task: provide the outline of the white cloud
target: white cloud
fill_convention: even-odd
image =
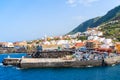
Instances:
[[[72,4],[76,3],[76,0],[68,0],[67,2],[70,4]]]
[[[67,5],[68,3],[71,7],[75,7],[77,4],[77,0],[67,0]]]
[[[89,5],[95,2],[100,1],[98,0],[67,0],[67,2],[70,6],[74,7],[78,5],[79,4],[86,5],[84,6]]]

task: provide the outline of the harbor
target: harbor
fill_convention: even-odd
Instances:
[[[11,58],[10,59],[8,58],[4,59],[3,64],[6,65],[11,65],[16,66],[22,68],[57,68],[58,66],[58,68],[62,67],[60,68],[69,67],[78,67],[76,68],[80,67],[78,68],[83,67],[88,67],[103,66],[109,66],[117,64],[120,64],[120,56],[116,56],[118,57],[114,57],[102,60],[96,60],[82,61],[78,61],[73,59],[71,60],[56,59],[51,58],[53,59],[43,58],[40,59],[36,58],[23,58],[19,59]]]
[[[78,52],[72,53],[68,51],[67,53],[67,51],[63,53],[62,51],[57,51],[57,53],[55,54],[53,52],[55,51],[52,51],[52,53],[46,53],[47,54],[49,55],[44,55],[46,54],[43,52],[36,52],[36,53],[38,57],[34,58],[36,57],[29,58],[31,57],[27,58],[28,57],[17,58],[9,58],[11,57],[6,58],[3,60],[3,64],[7,66],[7,65],[11,65],[16,66],[20,68],[26,69],[27,68],[57,68],[72,67],[70,68],[75,67],[81,68],[84,67],[88,67],[103,66],[109,66],[117,64],[120,64],[120,55],[114,54],[115,55],[111,54],[105,54],[107,53],[102,54],[98,53],[94,52],[96,53],[92,53]],[[51,56],[53,55],[57,55],[58,56]],[[42,56],[43,53],[44,56]],[[37,54],[39,53],[39,55]],[[33,55],[32,53],[31,55]],[[39,56],[40,54],[41,56]],[[63,54],[60,54],[61,53]]]
[[[95,28],[88,28],[86,32],[82,33],[77,33],[72,35],[68,35],[56,37],[49,37],[45,36],[44,39],[37,40],[29,42],[24,41],[22,42],[7,43],[1,43],[1,49],[7,49],[7,51],[10,51],[12,49],[13,51],[22,52],[22,51],[27,53],[27,55],[22,57],[23,58],[9,58],[11,57],[5,58],[3,59],[2,63],[7,66],[7,65],[11,65],[16,66],[20,68],[26,69],[27,68],[64,68],[68,67],[72,68],[77,67],[79,68],[84,67],[88,67],[103,66],[107,66],[111,65],[120,64],[120,42],[114,42],[113,39],[105,38],[102,31],[100,31],[99,27]]]

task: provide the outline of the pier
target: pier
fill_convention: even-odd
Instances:
[[[74,59],[69,60],[65,60],[61,58],[7,58],[3,60],[3,64],[6,65],[10,65],[17,66],[21,68],[47,68],[62,67],[83,67],[98,66],[107,66],[115,64],[119,64],[120,62],[120,56],[116,56],[116,57],[109,58],[102,60],[95,60],[81,61]]]
[[[79,61],[74,59],[70,60],[64,60],[60,58],[28,58],[14,59],[15,58],[7,59],[7,58],[3,60],[3,64],[6,65],[12,65],[16,66],[16,65],[21,68],[48,68],[53,67],[51,68],[58,67],[81,67],[96,66],[101,66],[102,64],[102,60],[95,60],[83,61]]]
[[[5,58],[2,63],[4,64],[2,65],[8,65],[19,66],[21,58]]]

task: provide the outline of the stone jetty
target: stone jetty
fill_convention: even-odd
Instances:
[[[24,58],[26,59],[22,59],[20,65],[21,68],[39,68],[37,67],[41,68],[52,67],[52,68],[57,67],[81,67],[94,66],[98,66],[102,65],[102,61],[93,60],[87,61],[76,61],[75,59],[69,60],[65,60],[58,58],[60,59],[48,59],[50,58],[43,59],[45,58],[39,59],[32,59]]]
[[[21,68],[49,68],[53,67],[51,68],[58,67],[83,67],[98,66],[105,66],[109,65],[118,64],[120,63],[120,56],[115,56],[117,57],[113,57],[102,60],[95,60],[81,61],[74,59],[69,60],[65,60],[61,58],[6,58],[3,60],[3,64],[6,65],[13,65],[17,66]]]
[[[5,58],[2,63],[4,64],[2,65],[8,65],[19,66],[21,58]]]
[[[115,56],[117,57],[113,57],[104,59],[104,62],[108,65],[119,64],[120,62],[120,56]]]

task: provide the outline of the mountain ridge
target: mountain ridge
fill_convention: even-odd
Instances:
[[[89,26],[91,28],[96,27],[104,23],[106,23],[113,20],[120,20],[120,5],[116,7],[107,12],[104,16],[93,18],[88,20],[84,22],[79,25],[77,26],[79,27],[77,27],[67,34],[73,34],[78,32],[82,32],[86,31]]]

